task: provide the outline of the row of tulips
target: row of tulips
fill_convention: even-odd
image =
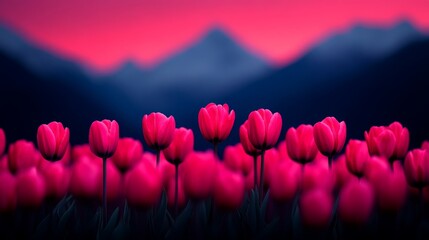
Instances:
[[[346,146],[346,124],[330,116],[313,125],[304,124],[288,129],[284,140],[278,144],[282,127],[282,116],[265,109],[253,111],[239,129],[240,143],[225,148],[222,160],[218,156],[218,145],[228,137],[234,124],[235,114],[228,106],[211,103],[199,111],[198,120],[201,135],[213,145],[213,150],[202,152],[194,150],[194,132],[190,129],[176,127],[174,116],[167,117],[161,113],[152,113],[143,117],[142,126],[144,139],[148,147],[154,150],[155,155],[143,150],[142,143],[135,139],[119,137],[119,124],[115,121],[106,120],[93,122],[89,131],[89,144],[71,147],[69,143],[70,130],[57,122],[40,125],[37,134],[37,149],[31,141],[19,140],[10,144],[5,155],[6,140],[4,131],[0,130],[0,213],[13,212],[17,209],[38,209],[47,200],[58,200],[70,194],[77,199],[101,199],[103,204],[102,224],[107,225],[107,205],[114,207],[125,202],[131,206],[140,209],[149,209],[157,205],[164,190],[171,211],[178,216],[188,201],[201,202],[213,199],[214,205],[219,211],[232,213],[248,202],[251,193],[258,193],[260,206],[266,198],[275,205],[296,202],[294,209],[299,209],[300,222],[305,226],[314,229],[322,229],[331,227],[333,219],[339,218],[345,224],[355,226],[366,226],[376,211],[395,215],[401,213],[410,197],[429,202],[429,143],[425,142],[420,149],[409,150],[409,130],[396,121],[388,126],[371,127],[364,135],[364,140],[351,139]]]

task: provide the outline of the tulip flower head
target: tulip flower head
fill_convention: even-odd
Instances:
[[[277,112],[273,114],[270,110],[266,109],[260,109],[250,113],[248,119],[248,136],[251,143],[256,149],[261,150],[267,150],[275,146],[279,138],[282,126],[282,119],[281,115]]]
[[[103,159],[111,157],[115,152],[118,144],[119,136],[119,127],[118,123],[114,120],[113,121],[107,120],[101,121],[94,121],[91,125],[89,135],[89,142],[91,150],[95,155]]]
[[[149,147],[156,150],[162,150],[166,148],[170,145],[173,140],[174,133],[176,125],[175,120],[173,116],[169,116],[168,118],[163,114],[158,112],[154,112],[148,115],[144,115],[142,121],[142,126],[144,138]]]
[[[230,110],[228,104],[219,105],[221,104],[216,105],[215,103],[210,103],[205,107],[200,109],[198,116],[198,122],[201,133],[204,138],[208,141],[213,144],[217,144],[225,140],[229,135],[232,129],[235,119],[235,114],[234,110]]]
[[[130,138],[123,138],[119,139],[117,148],[114,154],[111,159],[118,169],[124,172],[131,168],[132,166],[142,158],[143,151],[143,147],[140,141]]]
[[[299,201],[299,205],[301,220],[304,226],[311,228],[322,229],[328,226],[329,222],[330,222],[334,203],[334,200],[331,194],[321,189],[315,189],[305,193],[301,196]]]
[[[184,161],[185,157],[191,152],[193,151],[194,145],[194,137],[193,133],[191,129],[181,128],[177,129],[175,129],[172,143],[165,149],[163,151],[164,156],[167,161],[175,165],[180,163]]]
[[[356,176],[361,178],[364,174],[365,168],[366,163],[369,161],[370,156],[368,151],[368,147],[366,143],[367,142],[356,140],[350,140],[346,148],[345,154],[346,158],[346,163],[348,170]]]
[[[304,164],[313,161],[316,156],[318,152],[318,149],[315,143],[313,135],[313,126],[307,125],[302,124],[296,129],[292,127],[287,131],[286,136],[286,144],[289,157],[293,160],[299,163]]]
[[[315,142],[319,150],[323,155],[327,156],[329,161],[329,165],[331,165],[332,157],[337,154],[341,151],[345,143],[346,137],[346,125],[344,121],[338,122],[335,117],[327,117],[320,122],[319,122],[314,125],[314,136]]]
[[[14,176],[10,173],[6,171],[4,172],[0,172],[0,204],[0,213],[7,212],[13,212],[16,208],[17,195],[16,192],[16,180]]]
[[[395,136],[395,146],[392,157],[391,157],[393,160],[400,159],[404,158],[408,150],[410,138],[408,129],[407,128],[402,126],[400,122],[394,122],[387,127],[392,131]]]
[[[214,202],[220,209],[228,211],[232,211],[238,209],[241,205],[243,201],[244,197],[245,189],[245,181],[243,176],[239,173],[235,173],[221,165],[220,164],[219,168],[214,185]]]
[[[46,186],[45,181],[43,177],[35,167],[30,168],[19,172],[16,178],[17,203],[19,207],[30,208],[37,208],[41,206],[46,195]]]
[[[34,166],[37,166],[39,162],[40,156],[35,147],[33,143],[25,140],[19,140],[9,146],[8,153],[8,165],[9,169],[13,174],[21,170],[28,169]]]
[[[415,149],[407,153],[404,164],[404,169],[407,180],[409,185],[416,188],[421,189],[429,184],[429,153],[425,150],[419,149]]]
[[[69,144],[69,129],[63,127],[62,123],[54,121],[48,124],[43,124],[39,126],[37,133],[37,141],[40,152],[45,159],[51,161],[57,161],[61,159],[64,155],[66,151]]]
[[[255,148],[250,141],[248,131],[249,126],[248,121],[247,119],[240,127],[239,132],[240,141],[242,145],[244,150],[248,155],[252,156],[256,156],[260,155],[261,151]]]
[[[383,126],[377,127],[379,126],[374,126],[370,128],[369,132],[365,131],[364,135],[367,143],[369,152],[371,156],[375,155],[376,156],[384,157],[389,160],[393,155],[395,151],[396,143],[396,138],[394,133],[388,128]]]
[[[1,127],[0,130],[0,157],[3,156],[6,146],[6,138],[4,130]]]

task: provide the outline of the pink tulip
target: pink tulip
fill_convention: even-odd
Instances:
[[[166,188],[167,192],[167,202],[169,207],[172,208],[174,207],[175,199],[175,179],[173,178],[171,178],[168,183]],[[184,191],[184,189],[182,177],[179,177],[178,184],[178,207],[184,207],[187,201],[187,197]]]
[[[193,152],[188,155],[182,167],[184,187],[186,195],[193,199],[200,200],[206,199],[212,194],[217,170],[217,164],[216,159],[212,151],[207,151],[205,152]]]
[[[229,111],[229,106],[226,104],[222,105],[213,103],[209,103],[206,107],[200,109],[198,116],[198,122],[201,133],[204,138],[211,143],[216,144],[225,140],[229,135],[232,129],[235,119],[235,114],[234,110]]]
[[[33,167],[38,165],[39,159],[39,154],[35,148],[33,143],[25,140],[19,140],[9,146],[8,157],[8,165],[11,172],[13,173]]]
[[[265,152],[265,159],[264,178],[264,186],[267,190],[269,188],[272,181],[271,179],[272,175],[272,173],[275,169],[278,163],[281,161],[280,156],[276,148],[271,148]]]
[[[17,195],[16,190],[16,180],[14,176],[10,173],[8,172],[0,172],[0,204],[0,213],[7,212],[13,212],[16,208]]]
[[[87,157],[93,159],[99,159],[91,150],[89,144],[84,144],[82,145],[77,145],[72,147],[71,153],[71,157],[73,161],[73,163],[78,159],[82,158],[83,157]]]
[[[5,171],[9,172],[8,161],[7,155],[0,157],[0,173],[3,172],[7,172]]]
[[[309,191],[313,189],[323,189],[324,191],[331,192],[335,189],[335,177],[333,172],[329,169],[327,165],[313,163],[305,165],[302,180],[301,186],[303,191]]]
[[[177,129],[175,129],[172,143],[165,149],[163,151],[164,156],[167,161],[174,165],[179,164],[184,161],[185,157],[191,152],[193,151],[194,145],[194,137],[193,133],[191,129],[181,128]]]
[[[112,161],[108,160],[106,163],[106,172],[107,170],[106,181],[107,186],[106,193],[106,197],[108,202],[114,202],[119,196],[121,188],[121,174]],[[97,189],[98,197],[101,201],[102,199],[102,183],[101,178],[98,178],[97,181],[98,184]]]
[[[270,190],[270,197],[277,202],[286,202],[291,201],[297,192],[301,179],[301,166],[294,162],[284,161],[282,162],[278,162],[273,170],[271,177]]]
[[[70,178],[70,173],[69,169],[62,164],[58,162],[52,163],[44,160],[44,164],[39,168],[40,172],[44,178],[46,185],[46,195],[48,198],[59,199],[63,197],[67,194],[69,188]]]
[[[248,119],[248,136],[250,141],[255,148],[259,150],[266,150],[274,147],[277,142],[280,135],[281,130],[282,126],[282,119],[281,115],[277,112],[273,114],[270,110],[266,109],[258,109],[260,110],[250,112]]]
[[[399,161],[393,162],[393,172],[389,168],[379,172],[375,179],[372,183],[376,191],[378,205],[380,210],[385,212],[396,213],[400,211],[404,205],[407,198],[408,189],[407,183],[403,169]]]
[[[317,154],[318,153],[318,149],[315,143],[313,135],[313,126],[309,125],[302,124],[296,129],[292,127],[287,131],[286,136],[286,142],[288,154],[291,159],[299,163],[304,164],[313,161]]]
[[[154,112],[148,115],[144,115],[142,121],[142,126],[144,138],[149,147],[158,151],[166,148],[170,145],[173,140],[175,128],[176,124],[173,116],[169,116],[168,118],[163,114],[158,112]]]
[[[239,132],[240,141],[242,145],[244,150],[247,154],[251,156],[255,156],[260,155],[260,150],[256,149],[252,144],[250,141],[248,131],[249,126],[248,121],[247,119],[240,127]]]
[[[289,155],[288,153],[286,141],[284,140],[280,142],[277,147],[277,150],[279,154],[281,161],[292,161],[292,160]]]
[[[365,178],[369,180],[372,184],[373,183],[381,171],[390,170],[389,162],[386,158],[382,157],[372,156],[374,157],[370,157],[368,161],[366,162],[364,170],[364,174]]]
[[[0,157],[3,156],[6,146],[6,138],[4,130],[1,127],[0,130]]]
[[[301,220],[304,226],[317,229],[324,228],[328,226],[331,219],[333,204],[334,200],[331,194],[321,189],[315,189],[310,191],[303,193],[299,201],[299,208],[300,212]]]
[[[225,148],[223,156],[224,156],[224,161],[225,167],[229,168],[230,170],[235,171],[240,173],[244,176],[246,176],[252,171],[253,165],[253,159],[251,156],[247,155],[243,148],[242,144],[239,143],[233,146],[228,146]]]
[[[345,143],[346,137],[346,125],[344,121],[338,122],[335,117],[327,117],[320,122],[319,122],[314,125],[314,136],[315,142],[320,152],[325,155],[329,157],[329,164],[331,164],[332,156],[338,154],[342,149]]]
[[[244,197],[245,189],[245,182],[243,177],[241,174],[233,172],[221,165],[220,166],[215,179],[214,188],[214,201],[217,207],[222,210],[231,211],[238,209],[241,205],[243,201]]]
[[[48,124],[43,124],[39,126],[37,133],[37,141],[40,152],[45,159],[52,161],[57,161],[61,159],[64,155],[67,149],[69,142],[69,129],[63,127],[62,123],[58,122],[52,122]]]
[[[368,150],[368,146],[367,146],[366,142],[358,140],[350,140],[346,148],[345,154],[346,158],[346,162],[348,170],[353,174],[358,177],[362,177],[364,173],[365,167],[366,164],[370,157]]]
[[[429,184],[429,153],[425,150],[419,149],[415,149],[407,153],[405,160],[404,167],[405,175],[409,185],[416,188],[421,189]]]
[[[410,138],[408,129],[407,128],[402,126],[400,122],[394,122],[387,127],[392,131],[395,136],[396,142],[395,141],[395,146],[392,158],[395,159],[400,159],[404,158],[408,150]]]
[[[372,157],[374,155],[384,157],[389,160],[393,155],[396,145],[396,139],[395,135],[389,128],[382,126],[380,127],[372,126],[369,131],[364,133],[366,142],[367,142],[369,152]]]
[[[30,168],[19,172],[16,178],[17,202],[18,206],[26,208],[37,208],[41,206],[43,202],[46,195],[46,185],[43,176],[39,173],[35,167]]]
[[[354,179],[347,184],[341,191],[339,195],[339,204],[338,206],[339,216],[341,220],[348,224],[355,225],[363,225],[367,223],[372,213],[374,207],[375,197],[374,191],[370,183],[363,179],[360,180]]]
[[[425,150],[429,152],[429,141],[425,140],[426,141],[423,141],[421,145],[421,149]]]
[[[70,192],[76,197],[86,199],[91,199],[96,198],[99,190],[99,184],[102,174],[101,168],[90,158],[85,156],[77,160],[72,167],[71,171],[70,188]]]
[[[346,162],[346,158],[344,154],[343,154],[338,157],[333,166],[333,170],[335,175],[336,186],[337,190],[344,186],[351,180],[355,178],[356,178],[348,169]]]
[[[134,168],[127,172],[124,183],[125,185],[125,191],[128,203],[133,206],[140,208],[146,209],[156,205],[159,201],[162,191],[162,179],[160,174],[156,167],[150,164],[144,163],[140,163],[136,165],[135,164]]]
[[[116,151],[112,157],[111,159],[112,161],[120,171],[125,172],[141,159],[143,152],[143,147],[140,141],[130,138],[123,138],[119,139],[118,144]]]
[[[92,152],[97,156],[104,159],[111,157],[115,152],[118,144],[119,136],[119,127],[118,123],[114,120],[113,121],[107,120],[101,121],[94,121],[91,125],[89,135],[89,144]]]

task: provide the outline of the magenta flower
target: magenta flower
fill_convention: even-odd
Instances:
[[[415,149],[407,153],[405,160],[404,167],[405,175],[410,186],[421,189],[429,184],[429,153],[425,150],[419,149]]]
[[[233,211],[239,208],[244,200],[245,186],[245,182],[243,176],[239,173],[235,173],[221,165],[218,170],[214,185],[214,191],[213,195],[215,204],[219,209],[227,211]]]
[[[17,195],[16,192],[16,180],[14,176],[10,173],[7,171],[3,172],[0,172],[0,204],[0,213],[9,212],[13,212],[16,208]]]
[[[213,103],[209,103],[206,107],[200,109],[198,116],[198,122],[201,133],[206,140],[214,144],[217,144],[225,140],[229,135],[233,126],[235,119],[235,114],[234,110],[229,111],[229,106],[226,104],[222,105]]]
[[[8,162],[9,170],[13,173],[33,167],[38,165],[40,157],[33,143],[25,140],[19,140],[9,146],[8,155]]]
[[[164,156],[166,160],[174,165],[179,164],[184,161],[185,157],[191,152],[193,151],[194,145],[194,137],[193,132],[191,129],[187,129],[182,127],[181,128],[175,129],[172,143],[165,149],[163,151]]]
[[[107,120],[101,121],[94,121],[91,125],[89,135],[89,144],[92,152],[97,156],[101,158],[108,158],[112,156],[115,152],[118,144],[119,136],[119,127],[118,123],[114,120],[113,121]]]
[[[331,167],[332,157],[337,154],[341,151],[345,143],[346,137],[346,125],[344,121],[338,122],[335,117],[327,117],[320,122],[319,122],[314,125],[314,136],[315,142],[320,152],[324,155],[328,157],[329,165]]]
[[[321,189],[314,189],[314,190],[303,193],[299,201],[299,205],[301,220],[304,226],[311,228],[322,229],[328,226],[331,219],[332,212],[334,203],[334,200],[331,194]]]
[[[39,173],[35,167],[30,168],[19,172],[16,179],[17,203],[19,207],[30,208],[34,209],[40,207],[45,199],[46,193],[46,185],[43,176]]]
[[[1,127],[0,130],[0,157],[3,156],[6,146],[6,138],[4,130]]]
[[[250,112],[248,119],[248,136],[251,143],[256,149],[261,150],[267,150],[275,146],[279,138],[282,126],[282,119],[281,115],[277,112],[273,114],[270,110],[266,109],[258,109],[260,110]]]
[[[370,128],[369,132],[365,131],[364,136],[365,134],[365,139],[367,143],[369,152],[372,157],[374,155],[384,157],[389,160],[393,155],[395,150],[396,144],[396,138],[394,133],[388,128],[383,126],[379,127],[378,126],[374,126]]]
[[[315,143],[313,135],[313,126],[307,125],[302,124],[296,129],[292,127],[287,130],[286,137],[286,141],[287,151],[290,158],[295,161],[299,163],[304,164],[313,161],[316,156],[318,152],[318,149]]]
[[[62,123],[58,122],[52,122],[48,124],[43,124],[39,126],[37,133],[37,141],[40,152],[45,159],[52,161],[57,161],[63,158],[69,144],[69,135],[70,137],[69,129],[63,127]]]
[[[346,163],[348,170],[356,176],[361,178],[364,174],[365,168],[365,166],[370,157],[368,150],[368,147],[365,141],[355,140],[350,140],[346,148],[345,154],[346,158]]]
[[[392,131],[395,136],[396,141],[395,142],[395,147],[393,152],[392,159],[396,160],[397,159],[403,159],[405,156],[408,150],[410,138],[408,129],[407,128],[402,126],[400,122],[394,122],[387,127]]]
[[[143,147],[140,141],[136,140],[132,138],[120,138],[118,142],[118,145],[116,150],[114,154],[111,158],[112,162],[116,165],[117,168],[123,172],[125,172],[129,169],[142,158],[143,151]]]
[[[173,141],[174,133],[176,125],[175,120],[173,116],[169,116],[168,118],[163,114],[158,112],[154,112],[150,114],[143,116],[142,123],[143,134],[145,141],[149,147],[158,151],[167,148],[171,143]]]

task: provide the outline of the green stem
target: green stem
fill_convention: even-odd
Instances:
[[[257,155],[255,155],[253,156],[254,168],[254,186],[255,190],[256,190],[258,186],[257,185]]]
[[[103,214],[102,222],[102,226],[105,227],[107,223],[107,206],[106,189],[106,179],[107,173],[106,168],[107,162],[107,158],[103,158],[103,194],[102,199],[103,209],[102,216]]]
[[[264,185],[264,160],[265,150],[262,150],[261,153],[261,161],[260,178],[259,195],[260,199],[260,203],[261,205],[264,198],[263,193],[265,192],[263,191]]]
[[[175,178],[175,197],[174,208],[176,219],[178,215],[178,189],[179,173],[179,164],[175,164],[176,171]]]

